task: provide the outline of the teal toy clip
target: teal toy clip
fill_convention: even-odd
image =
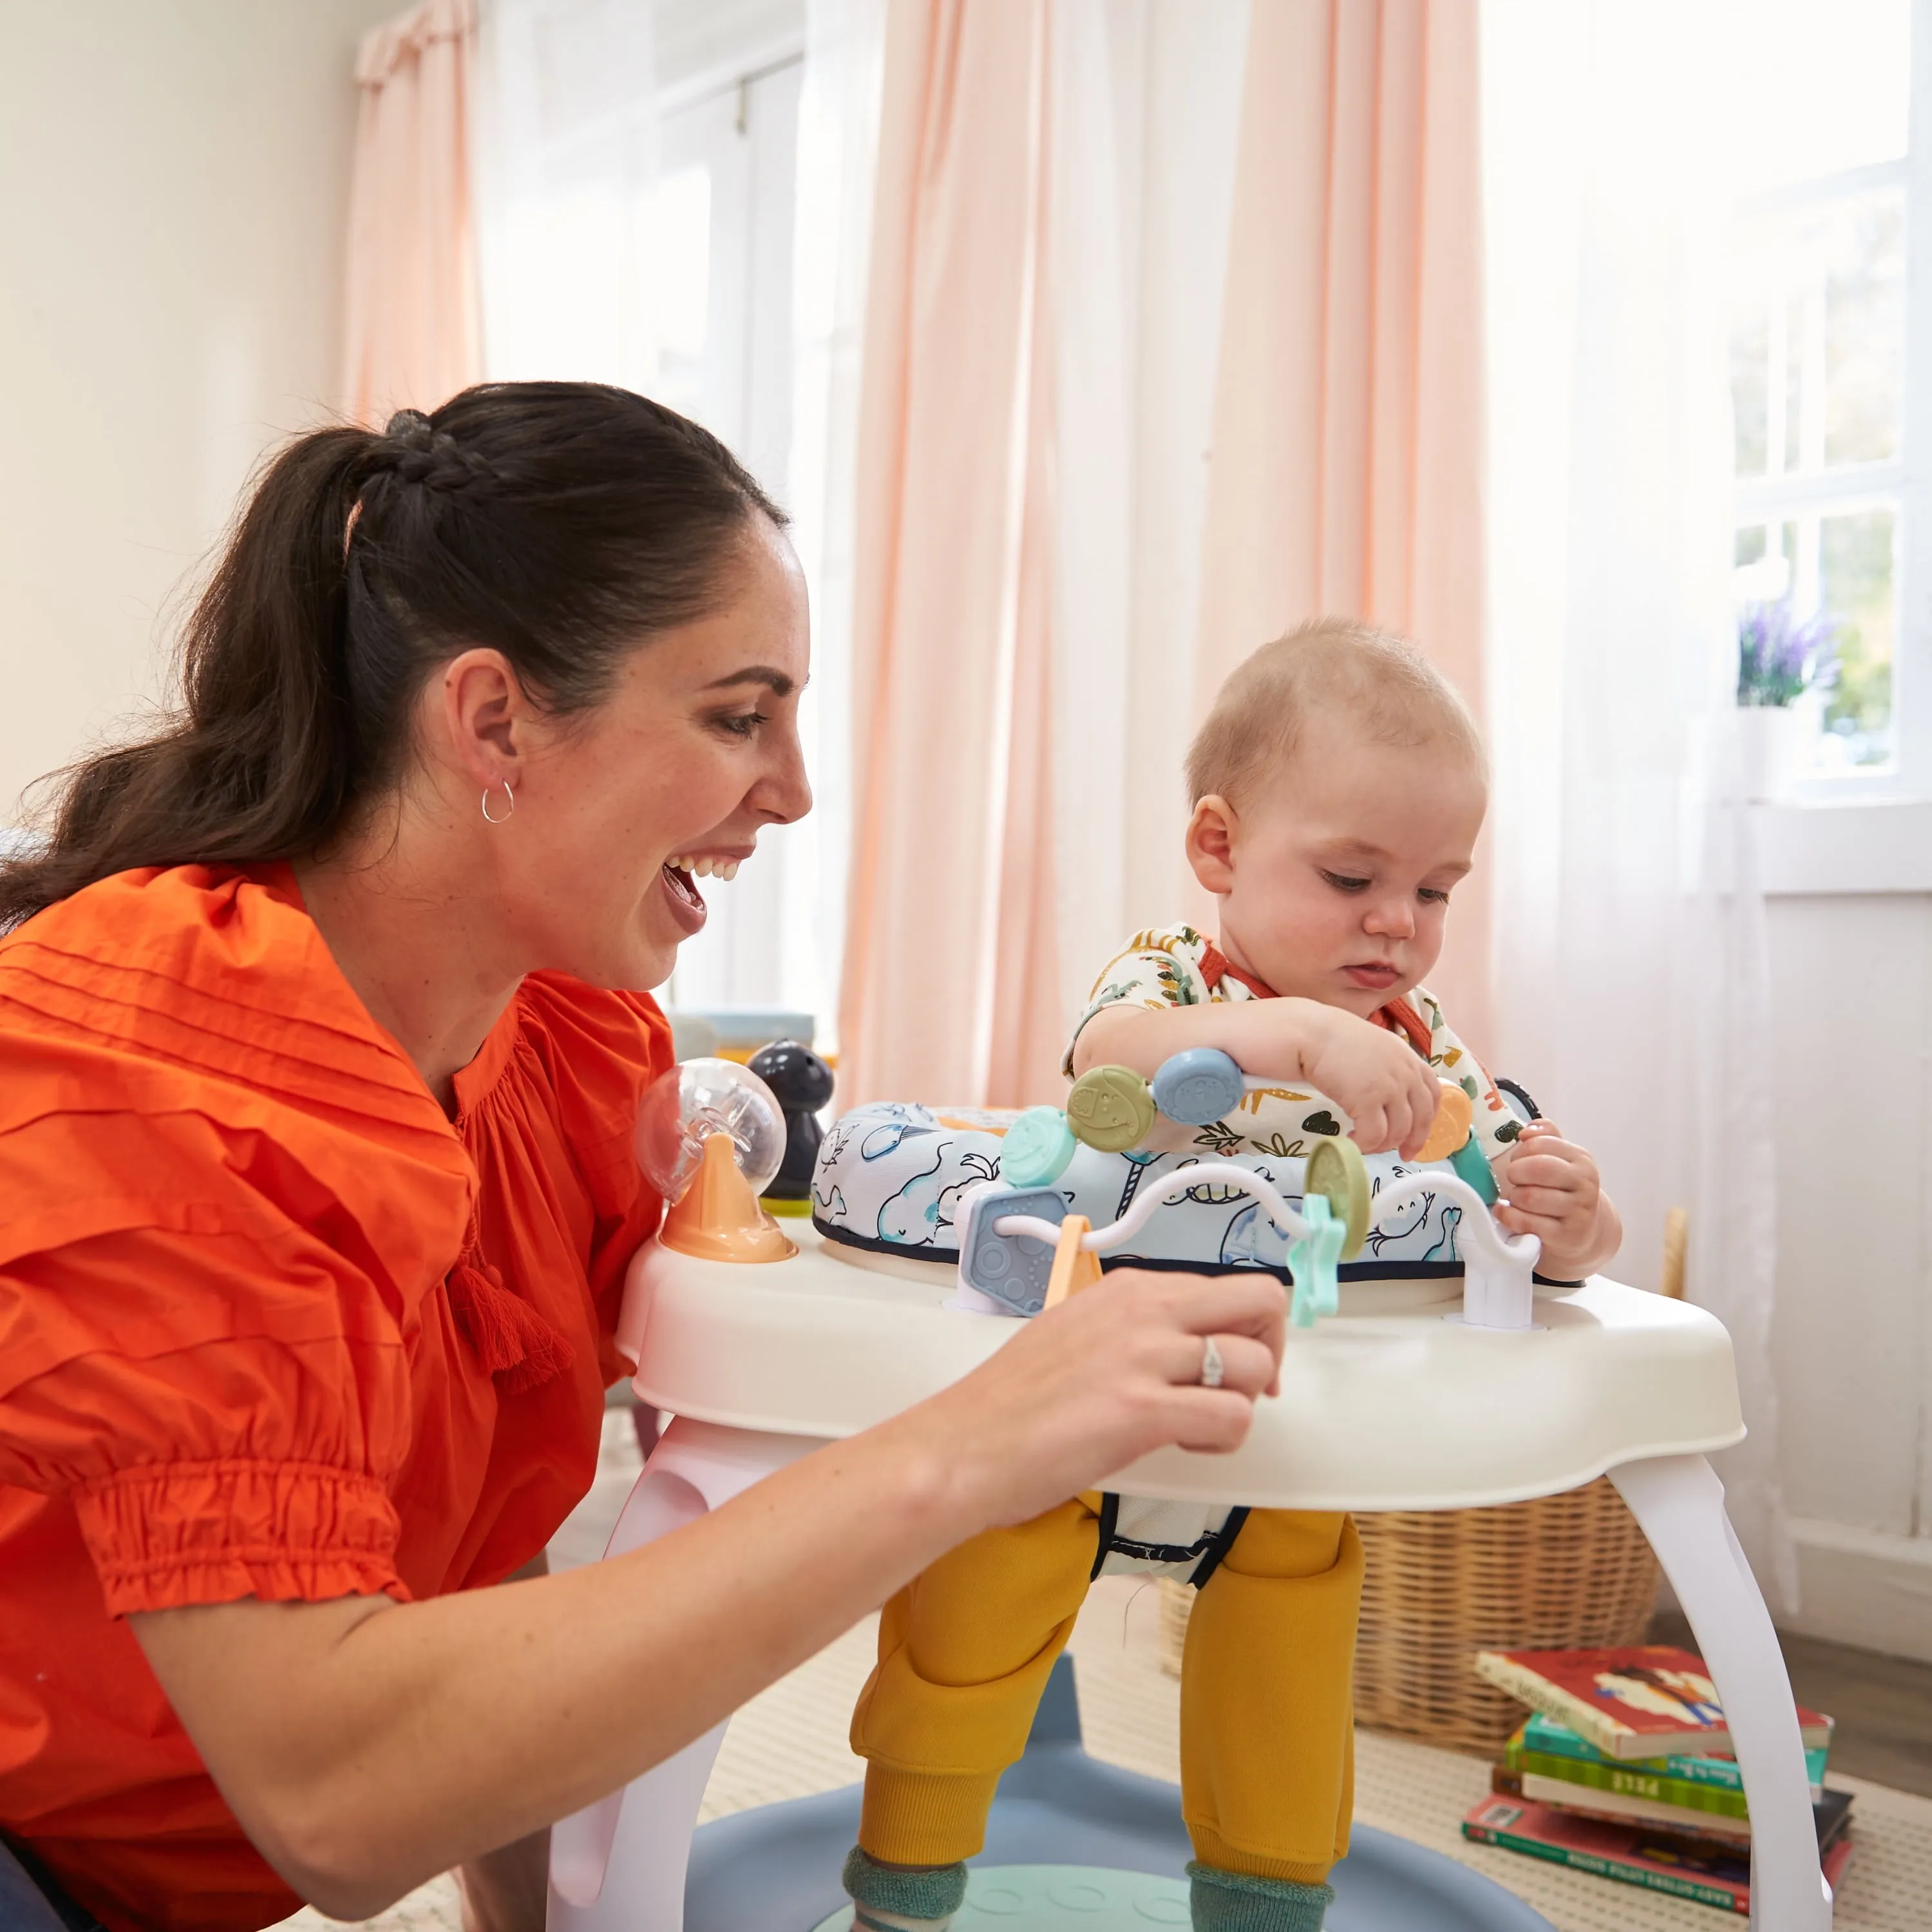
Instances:
[[[1294,1283],[1291,1322],[1296,1328],[1311,1328],[1319,1317],[1335,1316],[1339,1308],[1339,1260],[1348,1232],[1347,1223],[1333,1216],[1329,1202],[1322,1196],[1310,1193],[1301,1203],[1300,1213],[1310,1230],[1306,1236],[1288,1244],[1287,1263]]]

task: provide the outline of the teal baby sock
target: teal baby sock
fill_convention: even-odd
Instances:
[[[855,1932],[944,1932],[964,1899],[968,1878],[963,1862],[928,1870],[910,1870],[880,1864],[856,1845],[847,1858],[842,1880],[855,1906]]]
[[[1322,1932],[1326,1910],[1336,1894],[1328,1884],[1310,1886],[1229,1872],[1194,1862],[1186,1868],[1191,1882],[1191,1914],[1194,1932]]]

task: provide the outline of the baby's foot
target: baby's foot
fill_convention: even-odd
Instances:
[[[1325,1884],[1310,1886],[1226,1871],[1196,1862],[1186,1868],[1191,1881],[1191,1916],[1194,1932],[1322,1932],[1326,1910],[1334,1898],[1334,1888]]]
[[[938,1868],[914,1868],[880,1863],[856,1845],[847,1858],[842,1875],[844,1885],[855,1905],[854,1932],[946,1932],[964,1898],[967,1880],[963,1862]]]

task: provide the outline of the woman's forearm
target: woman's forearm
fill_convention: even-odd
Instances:
[[[396,1609],[385,1598],[280,1607],[265,1641],[256,1603],[155,1613],[136,1619],[140,1636],[171,1700],[199,1714],[193,1730],[209,1768],[252,1838],[301,1894],[338,1917],[364,1917],[430,1876],[542,1828],[660,1762],[842,1632],[928,1562],[982,1526],[917,1426],[890,1426],[807,1457],[674,1535],[605,1563]],[[197,1678],[213,1670],[230,1679],[218,1697]],[[248,1625],[224,1642],[221,1622]]]
[[[835,1637],[944,1552],[991,1524],[1024,1522],[1162,1445],[1226,1451],[1245,1438],[1256,1396],[1275,1384],[1286,1314],[1280,1285],[1260,1273],[1190,1278],[1123,1270],[1022,1328],[971,1374],[888,1423],[803,1458],[713,1512],[624,1557],[550,1576],[398,1606],[381,1598],[284,1605],[249,1601],[143,1614],[130,1619],[164,1690],[248,1836],[302,1896],[340,1918],[364,1917],[431,1875],[527,1836],[659,1763]],[[1214,1336],[1224,1364],[1221,1386],[1202,1386],[1203,1336]]]

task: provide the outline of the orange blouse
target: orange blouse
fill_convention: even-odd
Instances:
[[[631,1151],[637,1094],[671,1058],[668,1025],[650,998],[533,974],[458,1081],[453,1126],[399,1046],[376,1027],[335,965],[286,867],[134,871],[82,890],[0,941],[0,1832],[29,1849],[112,1931],[244,1932],[283,1918],[299,1903],[243,1836],[120,1618],[133,1612],[244,1598],[310,1600],[382,1591],[401,1600],[494,1583],[535,1557],[590,1484],[606,1384],[626,1371],[611,1343],[626,1262],[660,1215]]]

